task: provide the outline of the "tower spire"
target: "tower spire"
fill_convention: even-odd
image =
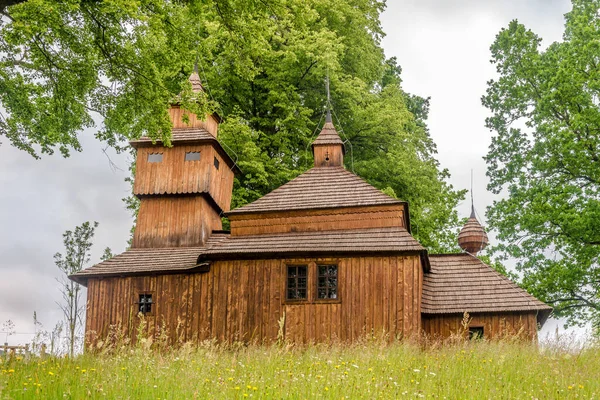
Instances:
[[[474,207],[473,192],[473,171],[471,168],[471,214],[467,222],[461,230],[458,236],[458,243],[461,248],[467,252],[472,254],[476,254],[487,246],[488,242],[488,238],[484,229],[477,219]]]
[[[192,87],[192,92],[197,93],[202,92],[204,91],[201,80],[200,79],[198,69],[198,57],[197,55],[195,62],[193,71],[189,78],[189,82],[191,83]]]
[[[328,123],[332,123],[331,107],[330,92],[330,87],[329,76],[327,72],[326,80],[325,82],[326,86],[327,104],[326,103],[327,110],[325,122]]]
[[[474,209],[473,190],[473,169],[471,169],[471,189],[470,191],[472,207],[471,212],[470,218],[476,218],[475,209]]]
[[[320,167],[343,166],[344,144],[334,126],[332,121],[329,78],[328,73],[325,80],[325,84],[327,99],[327,110],[325,122],[320,133],[312,144],[315,167]]]

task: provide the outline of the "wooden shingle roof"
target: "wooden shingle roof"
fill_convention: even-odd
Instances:
[[[176,128],[172,129],[172,133],[171,142],[181,144],[186,143],[208,141],[213,141],[218,143],[217,139],[205,129],[195,127],[197,128]],[[152,139],[145,136],[135,140],[130,141],[130,144],[135,148],[145,145],[149,145],[153,144]],[[161,143],[161,141],[157,139],[156,143]]]
[[[205,247],[150,248],[132,248],[116,256],[70,276],[75,281],[85,285],[88,278],[114,276],[144,274],[186,272],[204,267],[208,264],[197,264],[198,256],[201,252],[225,239],[228,235],[220,234],[213,234],[208,241]]]
[[[412,237],[406,229],[398,227],[378,228],[343,230],[302,232],[292,232],[246,236],[230,236],[202,252],[201,259],[209,259],[259,257],[282,255],[321,255],[325,253],[335,254],[412,251],[417,252],[424,252],[425,248]]]
[[[254,202],[228,212],[227,215],[251,213],[330,208],[375,205],[404,204],[405,203],[385,194],[359,177],[341,167],[316,167],[311,169]]]
[[[536,311],[540,311],[547,317],[552,308],[537,299],[474,256],[467,253],[459,254],[429,255],[431,268],[429,272],[424,274],[422,301],[422,313],[427,314],[472,313],[485,312]]]
[[[324,125],[320,133],[314,141],[313,140],[312,146],[319,145],[328,145],[337,144],[342,145],[343,150],[343,142],[340,137],[331,121],[327,121]]]
[[[88,278],[113,276],[159,274],[167,273],[190,272],[207,267],[210,260],[228,259],[262,258],[279,255],[298,255],[349,254],[401,252],[399,251],[420,252],[425,258],[425,249],[403,228],[372,228],[366,229],[285,233],[251,236],[231,236],[227,234],[213,234],[204,247],[152,248],[132,248],[123,253],[70,276],[74,280],[85,285]]]

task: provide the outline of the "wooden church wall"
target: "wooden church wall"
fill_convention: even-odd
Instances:
[[[535,311],[524,311],[522,312],[486,313],[474,313],[470,315],[469,327],[484,327],[484,338],[495,339],[519,335],[526,339],[537,339],[537,319]],[[428,314],[430,315],[423,315],[422,325],[424,334],[431,339],[445,339],[458,334],[468,335],[468,331],[465,331],[462,324],[463,320],[463,315],[458,314],[448,315],[442,315]]]
[[[89,339],[106,337],[110,329],[121,328],[126,335],[133,338],[140,321],[137,315],[137,302],[141,293],[152,294],[154,303],[152,313],[146,316],[149,335],[157,335],[162,325],[166,326],[171,342],[181,342],[215,339],[221,342],[271,342],[277,340],[280,320],[285,323],[282,332],[286,339],[301,342],[336,340],[353,341],[370,334],[387,334],[389,338],[404,337],[418,334],[421,330],[420,304],[423,275],[419,255],[401,256],[314,259],[223,261],[215,262],[207,273],[89,279],[86,330]],[[285,299],[286,264],[333,263],[338,264],[338,299],[293,303]],[[315,290],[310,283],[317,269],[309,267],[309,298],[313,298]]]
[[[147,197],[141,202],[131,247],[141,247],[145,248],[162,247],[199,246],[203,245],[209,237],[212,231],[222,229],[221,219],[204,197],[196,195],[195,196],[167,197]]]
[[[144,147],[138,148],[137,152],[136,171],[134,187],[134,194],[141,195],[187,194],[208,192],[222,210],[228,211],[230,207],[233,186],[234,174],[218,153],[209,145],[183,145],[170,148],[165,148],[160,146]],[[200,152],[200,161],[185,161],[185,155],[189,152]],[[162,154],[162,162],[148,162],[148,154]],[[218,161],[219,167],[215,167],[215,157]]]
[[[238,215],[234,214],[229,217],[231,224],[231,236],[238,236],[275,233],[355,229],[390,227],[406,227],[404,216],[404,205],[389,205],[387,206],[353,207],[316,210],[290,211],[275,213],[270,213],[246,215]]]

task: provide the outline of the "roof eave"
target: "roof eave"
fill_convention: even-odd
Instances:
[[[408,207],[408,203],[400,200],[390,201],[389,203],[375,204],[359,204],[350,206],[330,207],[332,206],[322,207],[316,207],[296,208],[292,209],[288,208],[277,209],[263,210],[243,210],[244,206],[224,213],[225,216],[228,217],[232,215],[245,215],[258,214],[262,215],[271,213],[288,212],[319,210],[336,209],[334,210],[343,209],[349,209],[359,207],[375,207],[395,205],[405,205],[405,207]],[[409,228],[407,231],[411,233]],[[407,220],[408,223],[408,217]]]
[[[81,274],[77,273],[68,276],[68,278],[86,287],[89,279],[101,279],[115,277],[143,276],[154,275],[169,275],[191,273],[196,273],[209,272],[211,263],[208,261],[204,261],[188,268],[141,271],[133,271],[129,272],[125,271],[121,272],[93,273]]]

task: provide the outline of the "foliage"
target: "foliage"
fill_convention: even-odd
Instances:
[[[511,343],[493,343],[479,341],[455,346],[421,350],[417,345],[366,343],[352,346],[322,345],[294,348],[241,346],[235,351],[208,344],[197,348],[186,347],[161,354],[139,349],[128,349],[112,355],[83,355],[71,360],[61,358],[0,360],[0,398],[86,398],[90,397],[155,399],[160,398],[182,398],[240,399],[248,397],[266,399],[352,398],[363,399],[388,398],[537,398],[541,399],[564,398],[597,398],[600,393],[600,381],[596,378],[600,365],[599,348],[593,347],[572,354],[552,349],[541,351],[535,346]]]
[[[105,261],[110,259],[114,257],[114,255],[109,247],[106,247],[103,252],[103,253],[100,258],[101,258],[102,261]]]
[[[71,149],[81,150],[76,132],[103,120],[96,137],[119,149],[124,140],[146,135],[167,141],[171,132],[166,109],[176,96],[183,106],[201,115],[215,108],[225,119],[220,136],[245,173],[236,179],[232,206],[239,206],[260,197],[306,170],[312,165],[310,145],[322,123],[325,100],[324,77],[330,75],[337,126],[348,140],[347,167],[386,192],[411,202],[415,235],[435,252],[453,247],[458,220],[454,208],[463,195],[447,184],[448,171],[441,170],[435,158],[436,150],[425,125],[429,101],[402,92],[399,67],[395,59],[386,60],[380,42],[383,35],[379,19],[385,3],[379,0],[278,0],[266,2],[223,0],[168,2],[153,0],[94,2],[81,1],[31,0],[6,8],[0,27],[0,104],[7,114],[0,122],[0,132],[14,145],[33,154],[50,153],[57,147],[66,156]],[[197,105],[192,98],[188,77],[196,60],[207,92]],[[135,214],[137,202],[129,197],[126,204]]]
[[[504,192],[508,197],[495,203],[488,211],[488,219],[503,243],[497,250],[504,256],[518,259],[517,269],[522,272],[524,286],[541,299],[554,306],[556,315],[568,317],[568,322],[581,324],[591,320],[600,323],[600,158],[600,77],[598,67],[598,55],[600,51],[600,1],[573,0],[573,11],[566,15],[566,27],[562,42],[552,44],[543,51],[540,38],[515,20],[501,30],[491,48],[493,61],[500,77],[490,82],[482,103],[493,113],[486,125],[496,133],[486,159],[488,164],[489,188],[496,193]]]
[[[59,281],[63,298],[63,302],[59,304],[63,312],[67,329],[69,336],[69,353],[72,358],[74,355],[78,329],[80,327],[84,310],[84,305],[81,300],[81,293],[82,289],[81,285],[67,278],[71,275],[82,270],[90,262],[90,251],[93,244],[92,241],[95,231],[98,226],[97,222],[91,223],[86,221],[82,225],[78,226],[72,231],[68,230],[63,235],[63,241],[65,249],[65,254],[57,253],[54,255],[55,263],[59,269],[64,275]]]

